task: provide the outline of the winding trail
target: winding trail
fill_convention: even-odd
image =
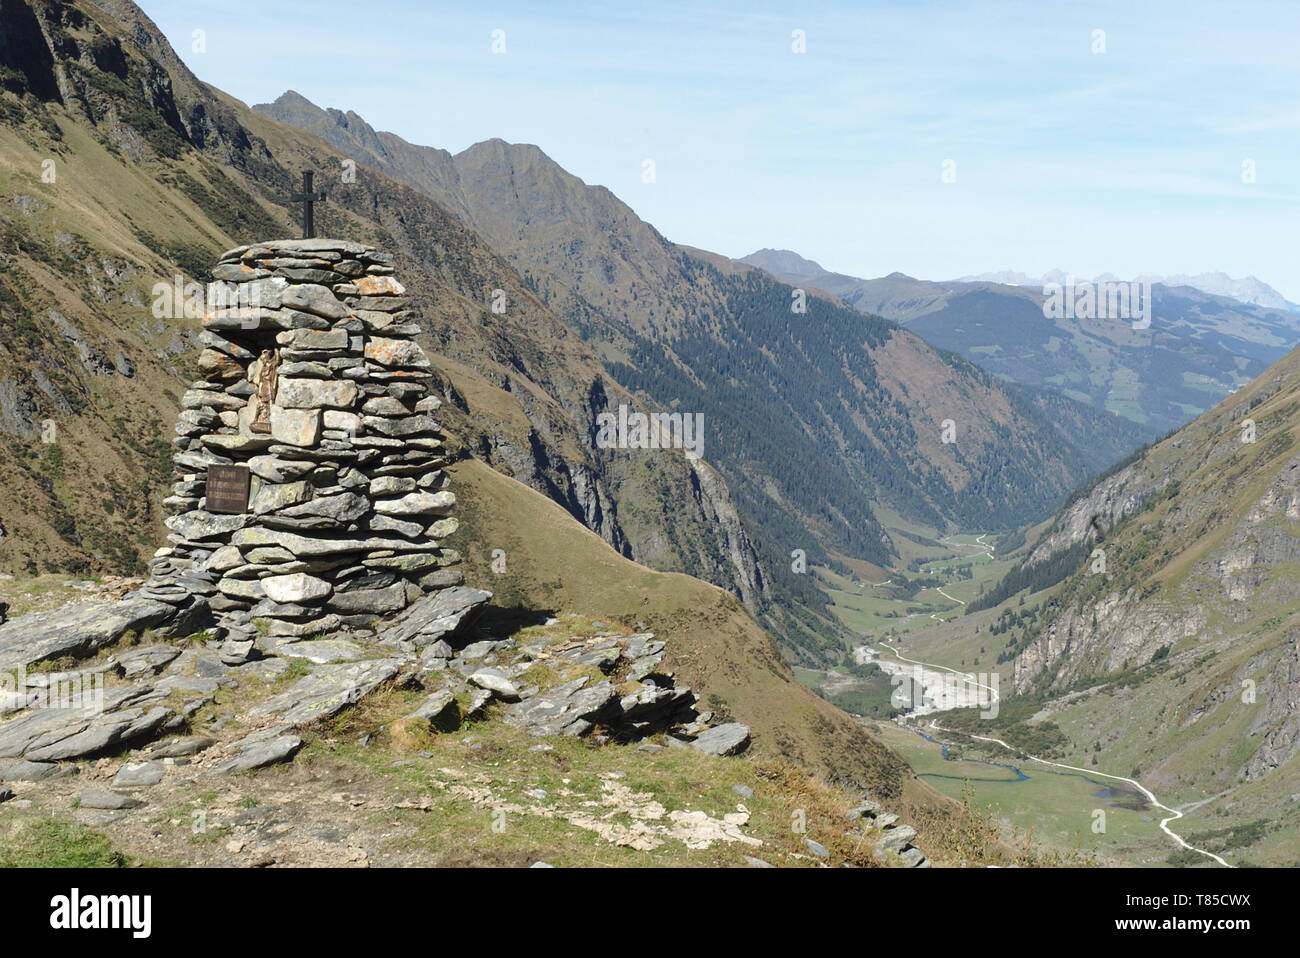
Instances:
[[[997,689],[978,682],[974,673],[955,670],[944,666],[912,659],[901,654],[895,647],[885,640],[879,640],[878,643],[890,649],[898,659],[914,664],[951,673],[965,679],[968,683],[990,691],[994,697],[991,702],[999,701]]]
[[[980,555],[987,555],[992,558],[994,549],[982,541],[988,534],[986,533],[978,536],[975,543],[958,543],[949,541],[952,535],[946,536],[937,541],[954,548],[961,547],[974,547],[977,551],[971,556]],[[935,587],[935,591],[949,600],[963,606],[968,603],[955,597],[946,592],[943,587]],[[947,621],[935,613],[931,613],[930,617],[942,623]],[[946,560],[933,560],[937,561],[948,561]]]
[[[1152,806],[1171,814],[1160,821],[1159,827],[1182,848],[1203,855],[1228,868],[1235,867],[1216,854],[1190,844],[1168,827],[1168,823],[1184,817],[1184,812],[1161,803],[1154,793],[1135,779],[1103,773],[1093,769],[1082,768],[1039,758],[1011,746],[1003,740],[945,729],[931,719],[929,727],[940,732],[965,735],[978,740],[997,744],[1016,756],[1045,765],[1130,784],[1144,795]],[[936,664],[923,662],[903,656],[890,644],[881,640],[880,644],[890,648],[899,659],[929,668],[943,670],[967,679],[970,683],[990,691],[994,697],[992,701],[996,703],[999,699],[997,690],[975,681],[973,673],[964,673]],[[1206,799],[1186,807],[1194,808],[1211,799]]]
[[[1022,755],[1028,760],[1054,767],[1066,769],[1130,784],[1144,794],[1150,804],[1171,814],[1160,822],[1159,828],[1163,831],[1183,848],[1211,858],[1222,866],[1230,868],[1234,867],[1219,856],[1211,852],[1191,845],[1168,827],[1168,823],[1183,817],[1183,812],[1165,805],[1159,801],[1155,794],[1135,779],[1108,774],[1039,758],[1014,748],[1000,739],[976,735],[972,733],[962,732],[972,738],[983,741],[996,743],[1016,755]],[[944,729],[931,720],[928,727],[943,732],[953,734],[952,730]]]
[[[935,590],[946,598],[961,605],[965,605],[967,603],[950,595],[941,587],[936,587]]]
[[[975,543],[962,543],[950,542],[951,535],[944,537],[937,541],[953,547],[972,547],[978,551],[974,554],[986,554],[992,557],[994,552],[993,547],[982,541],[988,534],[988,533],[977,536]]]

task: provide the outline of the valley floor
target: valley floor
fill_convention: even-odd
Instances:
[[[920,779],[939,791],[996,817],[1007,840],[1109,865],[1221,867],[1225,864],[1285,864],[1295,856],[1288,848],[1295,823],[1258,821],[1251,813],[1250,786],[1242,787],[1240,804],[1233,801],[1235,789],[1213,794],[1147,780],[1130,769],[1143,754],[1121,743],[1098,751],[1102,714],[1133,713],[1136,728],[1151,728],[1158,716],[1137,718],[1143,703],[1121,682],[1031,703],[1009,697],[1013,640],[1006,616],[1014,612],[1030,623],[1043,594],[974,614],[963,608],[1000,579],[1013,560],[995,558],[988,535],[963,533],[904,550],[897,569],[883,570],[873,581],[816,570],[842,621],[857,631],[865,644],[853,650],[854,666],[831,671],[797,670],[800,681],[857,715],[874,734],[906,759]],[[1005,710],[1001,723],[966,721],[947,731],[952,716],[989,706],[991,687]],[[907,694],[921,661],[927,691],[924,703],[913,703]],[[993,742],[1009,724],[1019,737],[1010,750]],[[1134,779],[1151,791],[1170,812],[1155,806],[1138,786],[1119,779]],[[1026,758],[1034,753],[1075,768],[1060,768]],[[935,544],[949,551],[936,557]],[[1174,834],[1192,847],[1181,847]]]

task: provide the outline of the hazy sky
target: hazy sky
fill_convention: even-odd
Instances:
[[[1006,268],[1037,274],[1057,266],[1081,276],[1220,271],[1256,275],[1300,303],[1295,232],[1300,204],[1300,2],[928,3],[687,3],[613,4],[313,0],[307,4],[240,0],[138,0],[198,76],[252,105],[293,89],[322,106],[349,109],[413,142],[457,151],[489,137],[536,144],[583,181],[607,186],[670,239],[739,257],[761,247],[791,248],[831,269],[868,277],[899,271],[931,280]],[[646,159],[654,161],[655,183],[642,182]],[[806,53],[792,52],[796,29],[806,38]],[[193,31],[203,29],[206,52],[194,51]],[[491,50],[497,30],[504,31],[505,53]],[[943,182],[944,161],[951,160],[956,182]],[[1253,162],[1255,183],[1242,182],[1245,162]]]

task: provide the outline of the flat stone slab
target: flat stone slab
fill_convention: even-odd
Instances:
[[[373,536],[363,539],[328,538],[304,536],[282,530],[257,527],[246,527],[232,534],[231,544],[242,547],[283,546],[302,560],[325,557],[341,553],[368,553],[372,551],[389,549],[400,552],[425,550],[427,546],[411,540],[395,537]]]
[[[470,702],[465,712],[466,717],[473,718],[477,718],[482,716],[488,704],[493,699],[493,693],[486,689],[477,689],[472,693]]]
[[[396,676],[403,663],[396,659],[377,659],[358,663],[322,665],[288,689],[251,710],[250,715],[282,715],[286,721],[296,726],[331,717],[357,701],[384,682]]]
[[[81,807],[91,809],[123,810],[142,806],[144,803],[134,797],[117,792],[110,789],[96,788],[89,788],[80,793],[78,799]]]
[[[915,847],[908,847],[898,854],[901,861],[910,867],[925,867],[928,863],[925,855],[921,850]]]
[[[160,744],[150,749],[147,754],[152,758],[165,758],[188,757],[204,751],[217,743],[217,739],[206,736],[199,735],[186,737]]]
[[[99,601],[75,604],[54,610],[22,616],[0,626],[0,669],[13,669],[49,659],[70,655],[84,657],[116,641],[128,631],[138,632],[160,625],[176,614],[175,607],[166,603],[140,598],[120,601]]]
[[[610,682],[604,681],[588,688],[588,677],[581,677],[512,705],[505,710],[504,720],[507,724],[528,730],[535,735],[559,735],[580,736],[586,734],[598,720],[607,717],[616,710],[619,699],[616,689]]]
[[[624,720],[631,722],[651,722],[662,721],[684,707],[694,702],[694,696],[690,687],[662,687],[646,683],[637,691],[621,698],[620,705]]]
[[[155,688],[166,692],[179,691],[200,694],[214,694],[220,687],[222,682],[216,679],[196,676],[174,675],[168,675],[154,683]],[[225,680],[228,685],[229,680]]]
[[[691,747],[710,755],[719,756],[728,756],[740,754],[747,748],[750,742],[751,731],[748,726],[738,723],[726,723],[706,730],[691,742]]]
[[[339,639],[324,639],[276,644],[274,651],[277,656],[292,658],[304,658],[316,664],[326,664],[344,662],[353,662],[366,659],[372,653],[352,642]]]
[[[233,672],[238,675],[251,675],[265,682],[272,682],[290,668],[290,663],[285,659],[277,657],[275,658],[259,659],[251,661],[237,667]]]
[[[431,694],[424,703],[407,717],[413,719],[426,721],[432,726],[458,724],[458,709],[454,708],[457,699],[449,689],[440,689]]]
[[[21,760],[0,764],[0,781],[27,781],[36,782],[71,773],[71,769],[64,768],[56,763],[38,763]]]
[[[506,701],[517,701],[520,697],[519,691],[506,675],[498,670],[489,668],[474,670],[468,677],[470,682],[480,688],[488,690],[498,697]]]
[[[103,712],[94,709],[42,708],[32,709],[17,718],[0,724],[0,758],[24,758],[31,762],[49,762],[84,757],[156,732],[174,714],[171,709],[161,706],[146,708],[141,704],[156,694],[150,685],[140,685],[104,689]]]
[[[903,850],[917,835],[915,829],[910,826],[904,825],[886,829],[881,837],[877,838],[877,847],[898,852]]]
[[[509,641],[501,640],[485,640],[472,643],[464,648],[459,654],[458,658],[466,662],[484,658],[489,654],[510,645]]]
[[[627,675],[627,681],[641,681],[656,673],[665,656],[665,652],[661,651],[655,654],[636,659],[629,668]]]
[[[158,672],[181,654],[182,650],[176,647],[162,644],[133,648],[117,656],[117,662],[125,677],[130,678]]]
[[[847,820],[853,821],[865,818],[871,819],[875,818],[880,809],[879,805],[872,801],[868,800],[859,803],[845,815]]]
[[[412,642],[420,649],[453,634],[469,623],[492,597],[491,592],[460,586],[456,586],[429,594],[413,603],[376,637],[379,642]]]
[[[214,769],[216,774],[227,774],[234,771],[248,771],[290,760],[303,745],[302,739],[292,733],[289,726],[279,726],[252,734],[230,746],[239,751],[238,755]]]
[[[128,788],[148,786],[154,785],[161,781],[165,773],[165,767],[159,762],[148,761],[137,763],[129,763],[123,766],[112,781],[113,788]]]

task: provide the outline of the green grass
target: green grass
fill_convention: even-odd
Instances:
[[[866,642],[924,632],[966,616],[965,606],[999,581],[1015,562],[1011,557],[997,559],[978,551],[977,534],[953,534],[946,543],[927,547],[899,534],[900,552],[899,567],[886,572],[890,584],[873,584],[820,567],[813,569],[815,580],[832,602],[832,614]],[[940,579],[946,597],[936,587],[916,589],[920,579]],[[969,565],[973,578],[952,578],[951,570]],[[991,664],[1001,647],[979,663],[969,661],[980,654],[975,651],[964,664]],[[984,535],[984,544],[995,548],[998,536]],[[908,566],[919,559],[921,572],[910,572]],[[1005,645],[992,637],[983,646]],[[944,665],[944,659],[933,659]]]
[[[1097,785],[1076,774],[1053,771],[1037,763],[1015,760],[1004,750],[967,753],[1019,768],[1027,779],[1019,782],[1009,770],[985,763],[958,758],[943,760],[940,747],[912,732],[887,722],[878,724],[879,737],[905,757],[930,786],[958,800],[969,790],[974,806],[1004,821],[1006,836],[1032,836],[1033,841],[1064,852],[1093,853],[1115,862],[1164,864],[1164,858],[1175,846],[1158,828],[1158,819],[1150,808],[1136,806],[1130,796],[1117,791],[1109,798],[1096,795],[1104,787],[1122,788],[1121,783],[1110,783],[1097,776]],[[1105,833],[1093,832],[1094,812],[1099,809],[1105,812]]]
[[[422,865],[529,865],[540,859],[557,866],[739,867],[748,853],[780,865],[810,865],[802,839],[808,836],[831,848],[834,858],[869,866],[874,842],[854,836],[844,814],[853,798],[783,764],[744,756],[721,760],[681,747],[646,753],[630,746],[594,746],[589,740],[561,737],[539,740],[503,723],[493,711],[486,720],[447,734],[411,729],[398,721],[419,697],[398,689],[372,695],[327,724],[328,737],[314,739],[300,754],[297,762],[324,776],[344,776],[353,783],[375,781],[366,790],[418,806],[366,812],[376,825],[399,821],[404,827],[392,850],[415,855]],[[737,812],[742,804],[751,816],[740,832],[763,843],[759,846],[715,840],[707,849],[665,835],[676,813],[704,813],[714,818]],[[631,847],[596,831],[607,824],[627,836],[651,833],[659,842],[652,848]],[[808,831],[793,832],[791,824],[800,809]],[[739,784],[753,789],[754,798],[741,798],[732,790]],[[373,736],[367,746],[356,744],[364,733]],[[532,751],[542,740],[551,750]]]
[[[0,844],[0,868],[88,868],[125,867],[130,863],[123,854],[115,849],[109,838],[98,831],[70,822],[41,817],[19,819],[8,824]]]

